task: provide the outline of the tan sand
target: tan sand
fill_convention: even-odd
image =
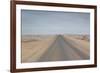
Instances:
[[[86,39],[80,39],[80,37],[82,37],[82,36],[70,36],[70,35],[64,35],[64,38],[69,39],[70,41],[73,41],[73,46],[80,50],[80,51],[84,52],[84,53],[89,55],[90,54],[90,44],[89,41],[87,41],[87,38]],[[75,37],[78,37],[78,38]],[[79,39],[78,39],[79,38]]]
[[[26,41],[22,41],[22,62],[31,62],[35,61],[41,57],[41,56],[47,49],[54,40],[56,38],[53,36],[49,36],[46,38],[40,38],[40,39],[36,41],[37,40],[33,41],[32,42],[33,38],[31,41],[31,38],[29,42],[28,40]],[[24,38],[24,40],[25,40],[25,39]]]

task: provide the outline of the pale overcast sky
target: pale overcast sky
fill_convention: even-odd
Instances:
[[[22,27],[22,35],[26,35],[30,34],[34,35],[35,34],[89,34],[90,32],[90,14],[88,13],[71,12],[61,12],[51,11],[47,11],[31,10],[21,10],[21,17],[22,23],[21,21],[22,25],[21,23]]]

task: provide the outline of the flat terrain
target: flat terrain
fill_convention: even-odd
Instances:
[[[89,39],[87,35],[46,35],[42,36],[22,36],[22,57],[21,55],[22,59],[22,62],[38,62],[53,61],[61,61],[76,60],[85,60],[90,58],[90,52],[89,47],[90,49],[89,40]]]

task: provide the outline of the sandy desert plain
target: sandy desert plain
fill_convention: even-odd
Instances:
[[[38,62],[47,62],[51,61],[49,62],[54,61],[64,61],[79,60],[85,60],[90,59],[90,44],[89,35],[22,35],[21,46],[21,62],[23,63]]]

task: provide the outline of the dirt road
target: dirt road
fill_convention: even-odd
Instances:
[[[47,47],[47,51],[42,55],[41,56],[37,61],[37,62],[52,61],[64,61],[68,60],[66,61],[71,60],[82,60],[89,59],[89,54],[86,54],[85,51],[86,50],[83,48],[80,49],[84,49],[84,50],[80,51],[79,48],[74,47],[77,46],[73,43],[76,41],[72,41],[68,39],[65,39],[63,36],[59,35],[58,35],[55,40],[49,47],[48,49]]]

